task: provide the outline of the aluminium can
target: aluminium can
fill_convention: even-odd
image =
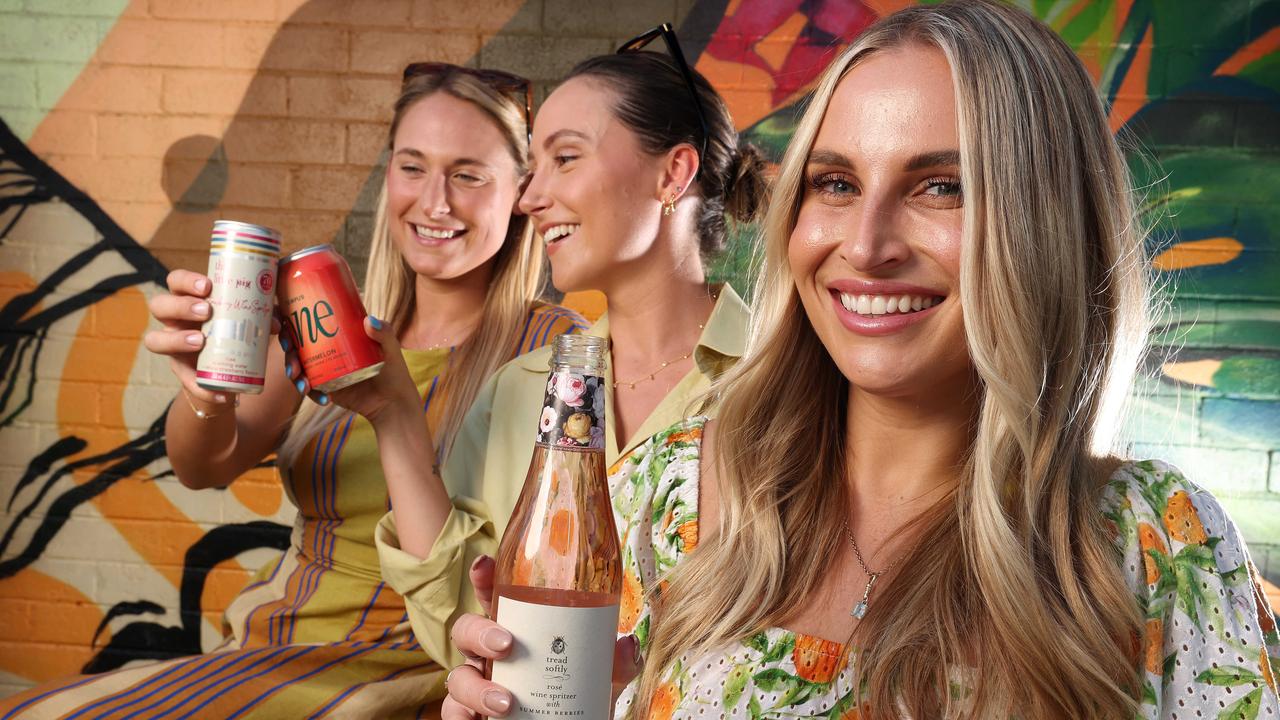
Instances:
[[[211,282],[210,319],[201,326],[206,339],[197,361],[197,385],[212,391],[252,394],[261,393],[264,386],[281,237],[277,231],[263,226],[228,220],[219,220],[214,223],[211,237],[208,273]]]
[[[314,389],[328,393],[347,387],[378,374],[385,362],[380,345],[368,337],[363,328],[363,321],[367,315],[348,264],[330,245],[319,245],[300,250],[281,260],[279,266],[278,300],[306,378]]]

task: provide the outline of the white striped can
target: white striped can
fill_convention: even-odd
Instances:
[[[213,285],[209,301],[212,312],[209,320],[201,328],[207,339],[197,361],[197,385],[212,391],[257,394],[263,391],[275,292],[277,267],[281,238],[278,232],[267,227],[229,220],[218,220],[214,224],[211,240],[208,275]]]

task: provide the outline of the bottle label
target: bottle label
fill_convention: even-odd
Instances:
[[[602,377],[558,369],[549,375],[537,436],[537,443],[549,447],[588,449],[604,449],[605,405],[605,389]]]
[[[492,680],[512,692],[515,702],[508,717],[524,720],[573,717],[594,720],[610,717],[612,666],[619,610],[618,604],[601,607],[563,607],[522,602],[503,596],[499,601],[500,623],[516,637],[508,659],[493,663]]]

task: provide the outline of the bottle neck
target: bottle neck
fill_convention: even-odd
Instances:
[[[605,435],[605,398],[606,384],[599,368],[581,365],[559,364],[549,374],[537,434],[537,443],[549,448],[560,449],[598,451],[603,452]]]

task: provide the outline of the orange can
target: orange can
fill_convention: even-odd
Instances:
[[[286,317],[286,329],[297,351],[305,376],[312,387],[324,393],[336,391],[377,375],[385,363],[381,347],[367,336],[363,328],[363,320],[367,316],[348,263],[328,244],[306,248],[281,259],[277,273],[278,303]]]

